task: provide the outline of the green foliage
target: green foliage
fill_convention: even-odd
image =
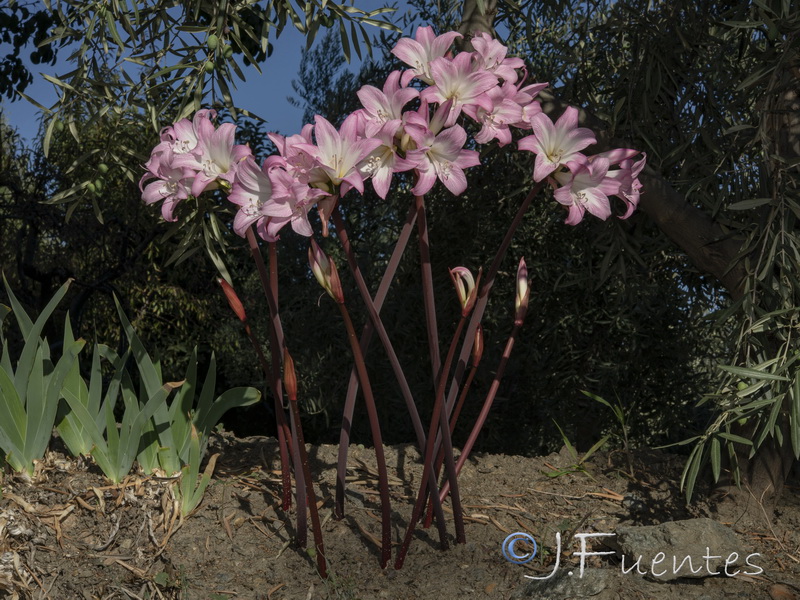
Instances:
[[[202,475],[199,470],[211,431],[229,409],[253,404],[260,399],[260,393],[252,388],[239,388],[228,390],[215,399],[216,367],[213,359],[197,396],[197,352],[192,353],[185,379],[175,383],[163,382],[160,365],[152,359],[122,310],[117,303],[118,314],[129,343],[129,350],[121,357],[107,347],[96,345],[88,387],[76,369],[63,392],[69,408],[58,428],[72,453],[91,453],[107,477],[117,484],[126,476],[136,459],[146,474],[158,473],[168,476],[180,475],[178,494],[181,500],[181,515],[186,516],[198,505],[210,480],[217,457],[212,457]],[[101,405],[102,383],[101,356],[112,364],[112,376]],[[129,357],[136,363],[138,375],[138,394],[135,381],[125,367]],[[124,407],[121,424],[115,422],[114,415],[120,393]],[[170,392],[178,389],[171,403],[166,402]]]
[[[320,27],[337,27],[341,37],[341,51],[349,61],[352,50],[361,58],[363,44],[369,52],[371,44],[365,26],[395,29],[390,23],[378,17],[394,9],[384,7],[369,12],[344,4],[316,0],[296,6],[293,2],[207,2],[196,0],[178,5],[168,0],[152,3],[132,2],[112,3],[71,0],[52,5],[52,14],[57,24],[47,42],[76,46],[70,57],[74,70],[57,77],[46,76],[58,89],[61,96],[57,104],[46,110],[67,123],[77,140],[81,135],[72,118],[74,107],[88,106],[95,119],[102,119],[107,113],[135,107],[146,114],[156,132],[163,125],[189,115],[208,103],[209,93],[235,116],[238,112],[233,99],[234,77],[245,81],[243,66],[251,66],[260,74],[260,66],[271,52],[271,39],[279,36],[288,24],[305,34],[310,48]]]
[[[113,483],[119,483],[129,472],[138,453],[143,433],[156,409],[165,403],[168,396],[179,384],[166,383],[162,386],[141,405],[137,397],[134,385],[123,366],[128,357],[127,353],[121,357],[109,350],[109,356],[113,361],[115,369],[115,376],[109,387],[112,393],[107,393],[99,414],[90,414],[86,406],[71,394],[64,396],[74,417],[74,421],[79,424],[83,435],[87,435],[92,446],[91,453],[100,468]],[[121,393],[124,406],[121,422],[118,427],[114,415],[118,396],[116,390]],[[101,417],[104,417],[105,423],[98,426]]]
[[[687,267],[675,275],[689,293],[685,302],[701,302],[729,341],[706,358],[696,357],[711,366],[726,365],[703,395],[702,409],[717,414],[696,428],[702,431],[684,473],[687,495],[691,496],[697,476],[708,465],[715,480],[725,473],[738,482],[740,464],[750,459],[768,441],[783,447],[793,441],[791,453],[798,457],[800,430],[791,416],[798,347],[795,337],[800,257],[798,177],[796,167],[800,158],[800,143],[790,115],[796,114],[796,70],[800,61],[797,45],[800,17],[791,3],[780,0],[746,3],[680,1],[664,3],[630,0],[589,5],[576,2],[538,2],[524,5],[507,24],[531,49],[534,72],[559,84],[559,97],[587,108],[608,123],[608,137],[626,137],[633,146],[647,150],[648,164],[721,226],[721,234],[741,245],[738,255],[728,257],[730,271],[743,273],[742,284],[729,286],[730,298],[704,299],[715,288]],[[658,215],[657,199],[649,202],[649,210]],[[622,246],[612,254],[611,262],[618,260]],[[736,389],[742,378],[744,390]],[[525,23],[525,31],[514,23]]]
[[[10,50],[0,61],[0,94],[15,101],[17,92],[23,92],[33,81],[33,76],[26,65],[23,50],[28,49],[27,60],[34,64],[54,64],[56,59],[56,50],[52,44],[44,42],[53,23],[53,16],[43,7],[39,10],[32,10],[29,5],[22,2],[9,2],[0,7],[0,42],[11,46]]]
[[[605,445],[610,436],[605,436],[601,438],[596,442],[581,456],[562,429],[557,423],[555,423],[567,451],[574,462],[565,468],[557,469],[553,471],[545,472],[545,475],[552,478],[559,477],[571,473],[583,473],[593,480],[595,480],[584,464],[599,450]]]
[[[3,345],[0,360],[0,448],[5,454],[5,460],[14,470],[34,475],[34,461],[42,459],[52,435],[62,385],[85,342],[80,340],[65,344],[62,356],[55,363],[51,358],[49,342],[41,336],[44,326],[67,291],[69,283],[63,285],[34,322],[27,314],[4,278],[5,288],[11,304],[11,308],[25,343],[14,367],[6,339],[0,336]],[[3,318],[9,313],[8,307],[3,307],[0,312]]]

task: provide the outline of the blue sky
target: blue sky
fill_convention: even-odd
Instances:
[[[236,81],[235,101],[238,106],[251,111],[267,120],[269,129],[288,135],[299,132],[302,126],[302,109],[293,107],[286,98],[295,95],[290,82],[296,78],[306,37],[288,25],[278,40],[272,40],[274,51],[271,57],[261,66],[262,76],[251,67],[243,69],[247,82]],[[1,102],[6,119],[30,144],[37,134],[41,111],[24,99],[11,102],[4,98]],[[57,98],[54,86],[42,78],[41,74],[55,75],[70,69],[69,65],[61,63],[54,66],[44,65],[28,65],[34,75],[34,81],[24,92],[44,106],[51,106]],[[355,4],[360,8],[368,11],[387,5],[387,1],[365,0]],[[320,39],[324,34],[324,30],[317,33]],[[401,12],[406,2],[400,2]],[[5,50],[0,44],[0,55]],[[357,68],[356,62],[351,68]]]

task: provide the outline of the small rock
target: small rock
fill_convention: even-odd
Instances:
[[[768,590],[769,595],[772,600],[797,600],[798,597],[794,590],[789,586],[784,584],[777,583],[770,586]]]
[[[619,577],[619,573],[608,569],[587,569],[581,576],[576,572],[561,569],[553,577],[543,580],[536,580],[532,581],[515,592],[512,598],[535,598],[541,600],[562,600],[568,598],[587,598],[598,595],[614,583],[614,578]]]
[[[733,576],[739,573],[757,574],[761,571],[757,564],[757,555],[750,555],[744,548],[742,543],[732,530],[711,519],[700,518],[680,521],[673,521],[654,526],[629,526],[617,527],[615,538],[604,538],[604,542],[623,556],[623,569],[633,575],[638,573],[656,581],[669,581],[683,577],[692,578],[702,578],[714,575]]]

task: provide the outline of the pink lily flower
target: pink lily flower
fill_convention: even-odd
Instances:
[[[451,101],[450,111],[445,120],[445,126],[449,127],[455,123],[464,105],[476,105],[488,111],[492,110],[493,106],[492,99],[485,93],[490,89],[497,86],[497,78],[489,72],[482,69],[474,70],[469,53],[460,53],[454,59],[440,58],[435,59],[430,62],[430,70],[435,84],[425,89],[419,94],[422,101],[443,103]]]
[[[387,78],[382,91],[372,86],[365,85],[357,93],[364,109],[363,114],[365,121],[365,137],[374,137],[384,126],[388,122],[402,119],[402,110],[405,105],[419,95],[418,90],[400,85],[401,71],[394,71]]]
[[[586,160],[575,160],[568,163],[569,172],[560,171],[554,174],[554,179],[562,186],[554,191],[554,198],[561,204],[569,208],[566,224],[575,225],[579,223],[587,211],[602,220],[606,220],[611,214],[610,202],[608,196],[617,194],[619,190],[619,182],[607,176],[610,162],[604,158],[597,158],[590,162]]]
[[[225,123],[215,130],[210,120],[200,122],[197,147],[190,153],[175,156],[175,165],[191,169],[196,172],[192,188],[192,194],[197,197],[205,190],[212,186],[218,179],[232,183],[235,175],[236,165],[251,154],[249,147],[242,145],[234,145],[234,141],[236,126],[231,123]]]
[[[176,218],[173,213],[176,206],[183,200],[189,198],[194,174],[191,170],[174,165],[171,149],[166,149],[162,155],[162,159],[159,165],[158,173],[147,172],[141,179],[139,184],[143,201],[149,205],[163,200],[161,211],[165,221],[174,222]],[[145,180],[157,178],[157,179],[144,186]]]
[[[247,229],[254,223],[267,217],[261,210],[272,197],[272,184],[263,166],[259,168],[252,156],[247,156],[237,168],[231,191],[228,196],[228,200],[240,207],[235,216],[233,226],[234,232],[244,238]]]
[[[276,133],[268,133],[267,135],[277,148],[279,155],[273,155],[267,158],[266,169],[270,169],[277,166],[283,167],[291,171],[295,177],[304,183],[308,183],[315,171],[319,171],[319,166],[314,159],[304,152],[298,149],[299,144],[313,144],[312,134],[315,127],[311,124],[306,124],[302,129],[300,134],[296,134],[286,137]]]
[[[457,125],[441,131],[438,135],[429,129],[417,125],[409,124],[405,130],[416,144],[418,149],[407,151],[406,158],[416,164],[418,180],[411,192],[415,195],[424,195],[432,188],[437,178],[455,195],[461,194],[468,186],[463,169],[481,164],[478,151],[463,149],[467,136],[465,130]]]
[[[534,135],[523,138],[517,143],[520,149],[534,152],[536,156],[534,168],[534,181],[541,181],[561,166],[581,156],[580,151],[597,142],[591,129],[578,127],[578,111],[573,107],[568,107],[555,124],[543,113],[535,115],[531,120]]]
[[[527,86],[518,88],[513,100],[522,107],[521,119],[512,125],[518,128],[530,130],[532,128],[531,123],[532,118],[536,115],[542,113],[540,103],[535,98],[541,90],[545,89],[550,84],[546,83],[535,83]]]
[[[272,186],[272,193],[271,200],[262,207],[261,212],[271,219],[260,222],[259,234],[266,240],[276,240],[281,228],[289,224],[296,233],[308,237],[312,235],[313,231],[309,221],[308,214],[311,208],[322,198],[329,195],[322,190],[310,187],[307,183],[300,182],[289,172],[280,168],[271,169],[269,175]]]
[[[492,101],[493,107],[489,110],[477,105],[464,106],[464,112],[483,126],[475,136],[475,141],[482,144],[487,143],[493,139],[497,139],[500,146],[508,145],[512,139],[510,126],[522,118],[522,107],[513,99],[517,94],[516,86],[508,82],[500,86],[495,86],[486,93]]]
[[[645,165],[646,160],[646,156],[643,152],[642,157],[639,161],[633,162],[631,158],[626,158],[621,161],[618,169],[608,173],[608,177],[619,181],[619,190],[616,195],[624,200],[626,204],[626,212],[619,217],[626,220],[634,211],[638,205],[642,186],[638,178]]]
[[[429,84],[434,83],[430,70],[430,62],[437,58],[446,56],[454,40],[462,36],[457,32],[448,32],[436,37],[431,26],[418,27],[414,40],[407,38],[401,38],[391,52],[398,58],[413,68],[402,74],[402,85],[406,86],[412,78],[416,77]]]
[[[472,38],[471,42],[475,51],[473,55],[478,65],[506,82],[515,83],[518,78],[516,70],[524,68],[526,63],[520,58],[506,58],[508,48],[485,32],[479,32]]]
[[[381,141],[381,145],[372,151],[358,166],[361,175],[365,178],[371,178],[373,187],[380,198],[385,199],[388,193],[393,173],[405,171],[415,168],[414,163],[403,158],[398,155],[394,137],[402,122],[398,119],[388,122],[380,129],[374,137]]]
[[[317,161],[325,178],[312,179],[312,184],[323,188],[327,191],[331,191],[330,186],[334,187],[341,186],[341,195],[354,188],[363,194],[363,178],[357,167],[371,152],[381,145],[381,141],[373,138],[358,138],[358,115],[350,115],[343,123],[339,132],[324,118],[318,115],[315,118],[315,134],[317,145],[303,143],[295,145],[297,149],[304,152]]]

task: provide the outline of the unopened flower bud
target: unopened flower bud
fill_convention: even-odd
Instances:
[[[466,267],[457,267],[450,270],[450,275],[456,290],[462,309],[462,316],[467,316],[474,306],[477,296],[477,286],[472,274]]]
[[[471,354],[472,367],[477,367],[481,360],[484,349],[484,343],[483,328],[481,324],[478,324],[476,331]]]
[[[295,369],[293,360],[287,348],[284,348],[284,358],[283,365],[284,369],[283,380],[283,384],[290,401],[296,401],[297,397],[297,382]]]
[[[235,291],[229,283],[220,277],[218,281],[226,297],[231,308],[236,315],[242,322],[246,322],[247,319],[244,307],[241,301]]]
[[[331,297],[338,303],[344,303],[344,299],[341,284],[335,264],[322,250],[312,237],[310,247],[308,253],[310,266],[315,277],[320,284]]]
[[[517,275],[515,310],[515,324],[521,324],[525,317],[528,308],[529,290],[528,274],[526,264],[523,257],[520,261],[518,268]]]

